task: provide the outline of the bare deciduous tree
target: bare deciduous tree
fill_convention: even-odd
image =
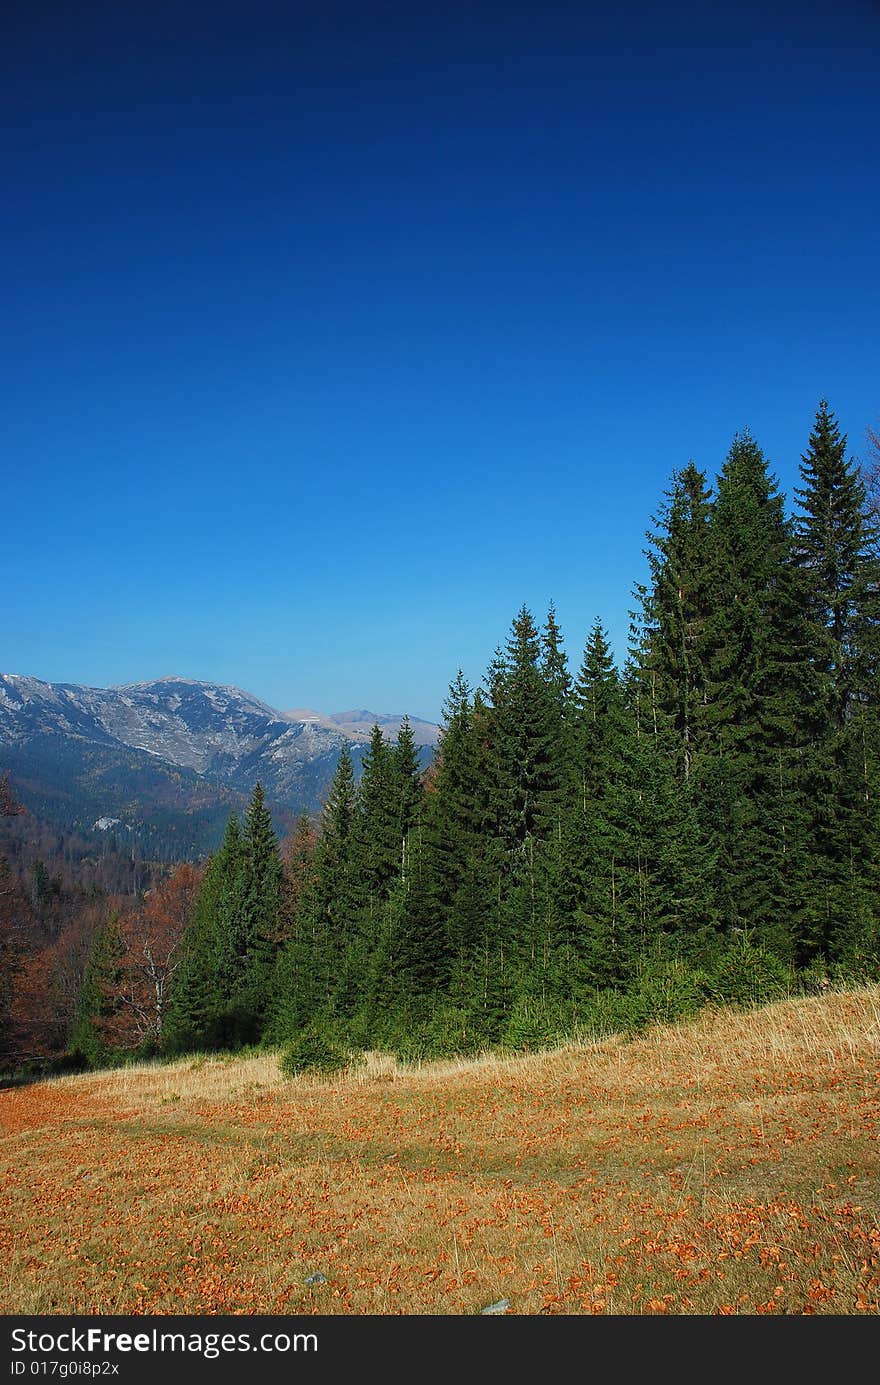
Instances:
[[[876,556],[880,559],[880,423],[877,428],[867,427],[866,432],[866,457],[861,466],[861,471],[866,490],[868,513],[873,525],[872,545]]]
[[[123,915],[119,922],[120,951],[115,996],[117,1004],[113,1020],[107,1027],[108,1037],[120,1047],[138,1047],[147,1043],[158,1044],[161,1036],[170,985],[180,961],[180,943],[193,911],[202,876],[200,868],[182,863],[169,879],[151,891],[142,911]]]

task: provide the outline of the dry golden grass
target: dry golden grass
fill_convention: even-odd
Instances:
[[[794,1313],[876,1314],[880,1309],[880,1062],[880,986],[785,1002],[748,1015],[712,1014],[629,1041],[614,1039],[521,1058],[489,1056],[407,1070],[376,1053],[332,1081],[283,1078],[275,1057],[205,1058],[63,1079],[0,1092],[3,1215],[0,1236],[0,1311],[7,1313],[472,1313],[504,1296],[515,1314]],[[327,1282],[304,1283],[315,1272]]]

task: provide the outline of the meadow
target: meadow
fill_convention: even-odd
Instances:
[[[376,1053],[331,1078],[283,1077],[275,1054],[200,1058],[61,1078],[0,1091],[0,1311],[7,1314],[474,1314],[503,1298],[511,1314],[877,1314],[880,1308],[880,985],[783,1001],[754,1012],[708,1011],[687,1023],[526,1056],[504,1055],[406,1068]]]

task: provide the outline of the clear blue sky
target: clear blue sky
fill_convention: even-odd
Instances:
[[[880,5],[864,0],[723,0],[713,4],[480,3],[336,3],[28,3],[5,7],[0,76],[3,127],[2,298],[2,670],[99,685],[177,674],[238,684],[280,707],[366,708],[435,717],[457,667],[477,682],[523,601],[541,617],[554,599],[573,663],[597,614],[622,657],[632,582],[644,575],[643,532],[673,470],[692,458],[714,478],[736,430],[750,426],[789,497],[819,398],[826,394],[857,456],[880,413]]]

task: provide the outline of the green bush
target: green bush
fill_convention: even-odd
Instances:
[[[867,947],[863,949],[853,949],[849,956],[833,964],[830,970],[830,979],[833,984],[844,988],[852,986],[856,987],[871,984],[880,980],[880,950],[872,950]]]
[[[577,1031],[582,1038],[603,1039],[614,1035],[631,1033],[639,1027],[634,1012],[631,995],[608,987],[595,992],[581,1007],[578,1018]]]
[[[641,964],[634,987],[627,997],[631,1017],[637,1028],[641,1028],[653,1023],[666,1024],[690,1017],[697,1013],[706,1003],[708,979],[704,973],[695,970],[679,959],[667,957],[647,957]]]
[[[321,1025],[310,1025],[305,1028],[289,1042],[283,1050],[280,1062],[281,1071],[287,1076],[295,1077],[308,1072],[328,1074],[336,1072],[346,1066],[349,1056],[330,1027]]]
[[[831,973],[828,962],[823,957],[816,957],[809,964],[798,971],[795,979],[798,992],[807,995],[817,995],[822,994],[830,987]]]
[[[522,996],[514,1004],[502,1038],[503,1047],[514,1052],[533,1052],[561,1042],[565,1028],[564,1016],[533,997]]]
[[[394,1053],[401,1062],[411,1063],[462,1056],[473,1055],[481,1049],[480,1035],[467,1010],[452,1004],[440,1004],[421,1014],[413,1013],[398,1020],[392,1045]]]
[[[708,994],[714,1002],[744,1008],[750,1008],[786,997],[793,992],[793,975],[779,958],[754,942],[751,934],[745,931],[734,935],[708,979]]]

